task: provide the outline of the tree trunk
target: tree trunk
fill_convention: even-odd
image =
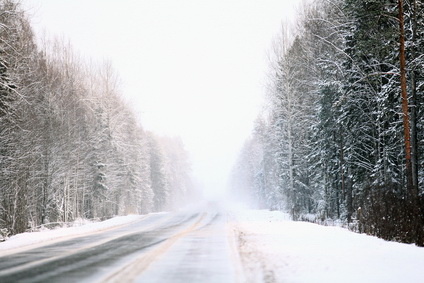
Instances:
[[[417,117],[418,109],[417,96],[416,89],[417,91],[416,76],[416,67],[414,66],[410,73],[411,87],[411,151],[412,181],[413,189],[418,192],[418,148]],[[413,61],[416,57],[416,50],[415,43],[416,45],[417,27],[417,5],[415,0],[411,2],[412,8],[412,37],[411,58]]]
[[[405,39],[404,23],[403,8],[403,0],[398,0],[399,14],[400,41],[400,51],[399,55],[400,63],[400,77],[401,89],[402,105],[403,119],[404,133],[405,155],[406,166],[407,188],[410,193],[413,197],[414,193],[412,178],[412,172],[411,149],[410,124],[408,104],[407,89],[406,72]]]
[[[422,237],[422,229],[419,204],[418,203],[418,186],[414,184],[414,172],[411,145],[410,122],[408,112],[408,102],[406,80],[405,38],[403,8],[403,0],[398,0],[399,12],[400,42],[400,69],[401,83],[402,105],[403,116],[406,162],[407,192],[408,202],[411,208],[411,213],[410,217],[412,238],[416,244],[421,246],[424,245]],[[415,131],[415,123],[412,123],[414,128]]]

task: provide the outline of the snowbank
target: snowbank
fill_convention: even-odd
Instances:
[[[423,282],[424,275],[424,249],[411,245],[385,241],[375,237],[354,233],[342,228],[316,225],[311,223],[290,221],[288,215],[279,212],[261,211],[240,211],[233,212],[233,223],[240,249],[240,253],[244,265],[247,278],[251,278],[251,282],[271,281],[282,282]]]
[[[63,228],[59,228],[52,230],[44,230],[37,232],[30,232],[14,235],[4,242],[0,242],[0,251],[1,253],[12,250],[12,249],[23,248],[31,245],[40,244],[44,242],[71,237],[83,235],[100,231],[131,223],[140,219],[145,216],[137,215],[131,215],[127,216],[121,216],[100,222],[90,222],[86,220],[79,219],[74,222],[73,227]]]

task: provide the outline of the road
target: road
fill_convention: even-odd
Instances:
[[[240,265],[231,233],[227,226],[227,217],[225,213],[217,209],[210,208],[202,210],[188,210],[174,213],[152,214],[130,224],[96,233],[53,242],[6,255],[0,256],[0,282],[241,282]]]

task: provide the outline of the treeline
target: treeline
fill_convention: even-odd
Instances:
[[[258,119],[251,139],[247,141],[241,153],[233,175],[233,190],[244,196],[253,204],[259,207],[289,211],[295,219],[314,219],[318,222],[334,219],[342,220],[358,231],[389,239],[424,245],[424,128],[424,114],[422,94],[424,90],[424,6],[423,1],[409,0],[334,0],[330,1],[316,1],[303,10],[295,28],[283,30],[274,47],[267,91],[267,107]],[[402,100],[402,85],[401,54],[405,54],[406,61],[405,65],[407,100]],[[400,46],[405,47],[405,53],[400,52]],[[404,23],[403,32],[399,23]]]
[[[69,45],[57,40],[49,41],[37,45],[30,25],[24,13],[14,0],[0,0],[0,228],[6,228],[13,234],[50,222],[69,222],[79,217],[104,219],[117,215],[165,210],[185,201],[192,189],[188,156],[180,139],[159,137],[144,131],[129,108],[120,96],[117,77],[109,63],[99,67],[87,65],[73,53]]]

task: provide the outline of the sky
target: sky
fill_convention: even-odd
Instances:
[[[221,193],[225,188],[228,176],[243,144],[252,131],[254,121],[262,107],[265,90],[265,80],[268,67],[267,53],[270,49],[274,38],[278,36],[284,22],[293,21],[298,0],[103,0],[22,0],[23,4],[29,15],[37,36],[58,36],[69,40],[77,53],[96,62],[109,60],[120,77],[122,94],[132,107],[144,128],[160,135],[180,136],[191,156],[194,177],[202,184],[208,194]]]

